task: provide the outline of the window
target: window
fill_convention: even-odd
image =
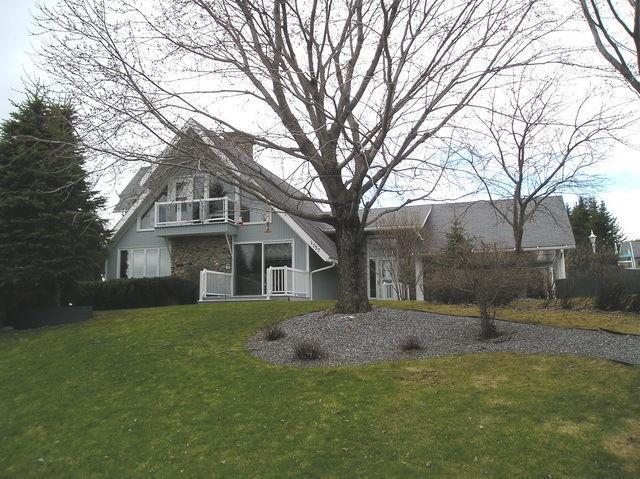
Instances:
[[[147,277],[168,276],[170,273],[170,257],[168,248],[138,248],[134,249],[125,249],[120,251],[119,278],[140,278]]]
[[[183,201],[187,200],[191,198],[191,180],[179,180],[175,182],[174,197],[175,201]]]
[[[148,210],[141,215],[139,219],[138,229],[139,231],[150,230],[154,228],[155,219],[154,217],[155,209],[152,205]]]
[[[369,294],[370,298],[376,298],[376,284],[377,280],[376,275],[376,261],[371,259],[369,261]]]
[[[250,222],[250,208],[245,206],[241,205],[240,210],[240,218],[243,223],[247,223]]]

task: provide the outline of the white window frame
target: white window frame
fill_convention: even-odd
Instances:
[[[133,261],[133,251],[143,251],[144,253],[143,274],[142,278],[160,277],[160,259],[161,255],[160,250],[165,249],[169,252],[169,260],[171,260],[171,257],[169,248],[165,246],[160,247],[142,247],[120,248],[118,249],[117,262],[117,279],[140,279],[138,278],[125,278],[121,277],[121,251],[128,251],[131,258]],[[147,256],[149,250],[155,250],[157,255],[157,271],[155,276],[147,276]],[[132,272],[133,270],[133,264],[132,266]]]
[[[145,211],[142,212],[142,213],[138,215],[137,220],[136,228],[138,232],[143,232],[154,231],[154,228],[141,228],[141,220],[145,213]],[[151,212],[152,222],[155,226],[156,220],[156,210],[155,201],[148,211],[150,211]]]

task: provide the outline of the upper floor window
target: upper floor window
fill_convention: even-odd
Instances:
[[[154,206],[150,206],[139,218],[138,230],[142,231],[146,230],[150,230],[154,228],[155,217],[154,219],[155,210]]]

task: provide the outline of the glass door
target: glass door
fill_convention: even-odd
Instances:
[[[283,267],[281,266],[293,267],[292,262],[292,243],[264,243],[264,289],[263,293],[266,294],[267,281],[266,280],[267,269],[270,267]]]
[[[397,299],[397,295],[394,286],[394,270],[395,264],[394,260],[377,258],[377,259],[369,259],[369,294],[370,298],[383,300],[390,299]]]
[[[234,250],[234,295],[261,295],[263,290],[262,243],[252,243],[250,244],[236,244]]]

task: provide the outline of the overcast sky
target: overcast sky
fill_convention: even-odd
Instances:
[[[37,45],[37,38],[32,37],[29,32],[32,30],[31,15],[35,9],[36,0],[0,0],[0,66],[0,119],[6,119],[11,109],[11,100],[18,101],[22,98],[22,80],[27,76],[37,79],[38,73],[34,68],[30,54]],[[640,138],[637,138],[636,148],[618,146],[610,153],[608,161],[600,167],[600,171],[607,179],[606,185],[599,195],[618,219],[625,235],[630,239],[640,238],[640,154]],[[116,186],[112,183],[100,185],[112,205],[115,200],[115,191],[121,188],[128,178],[121,178]],[[569,202],[576,201],[573,197],[568,196],[564,199]]]

